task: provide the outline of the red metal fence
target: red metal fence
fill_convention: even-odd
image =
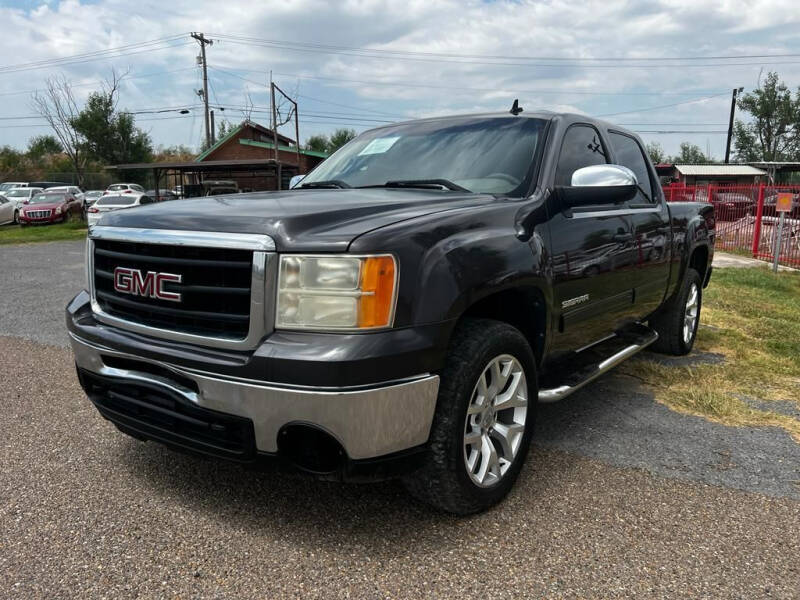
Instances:
[[[779,193],[792,193],[792,211],[786,213],[781,238],[779,262],[787,266],[800,267],[800,185],[738,185],[718,184],[689,186],[678,184],[663,185],[664,194],[668,202],[707,202],[715,206],[717,248],[772,261],[774,256],[778,234],[780,213],[776,212],[776,202]]]

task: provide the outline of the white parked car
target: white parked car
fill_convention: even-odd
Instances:
[[[105,190],[87,190],[84,194],[84,199],[87,206],[91,206],[94,202],[105,194]]]
[[[116,183],[118,184],[113,184],[108,187],[105,192],[105,195],[116,194],[123,194],[144,193],[145,191],[143,187],[137,184],[131,183]]]
[[[4,182],[0,184],[0,193],[4,192],[11,189],[19,187],[25,187],[29,185],[28,182]]]
[[[2,195],[0,195],[0,225],[11,223],[16,223],[18,219],[18,210],[14,202]]]
[[[98,222],[105,213],[117,210],[133,208],[137,206],[153,203],[155,201],[145,194],[131,191],[126,193],[107,194],[98,199],[87,211],[87,222],[90,227]]]
[[[0,193],[13,203],[18,210],[25,201],[29,201],[33,196],[43,191],[42,188],[36,187],[19,187],[17,188],[13,188]]]

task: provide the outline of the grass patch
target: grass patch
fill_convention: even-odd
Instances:
[[[39,225],[23,227],[16,225],[0,227],[0,245],[33,243],[85,239],[87,232],[87,227],[85,221],[72,221],[51,225]]]
[[[756,409],[748,403],[748,399],[786,403],[788,408],[800,408],[800,273],[790,272],[773,273],[765,268],[736,269],[715,269],[709,286],[705,291],[695,352],[713,352],[725,355],[725,363],[680,367],[664,365],[644,357],[634,359],[621,367],[622,372],[640,379],[653,389],[657,400],[676,410],[705,417],[727,425],[740,426],[778,426],[784,428],[800,443],[800,420],[776,412]]]

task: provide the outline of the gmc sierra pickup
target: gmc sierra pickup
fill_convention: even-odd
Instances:
[[[109,213],[91,230],[87,244],[88,287],[69,303],[66,316],[80,382],[99,412],[125,433],[187,451],[252,464],[270,462],[345,481],[401,477],[414,497],[461,515],[483,510],[504,498],[521,470],[531,440],[537,403],[560,400],[647,346],[673,355],[689,353],[696,337],[703,290],[710,278],[715,224],[710,204],[667,204],[639,138],[622,128],[580,115],[541,112],[521,115],[516,107],[510,113],[427,119],[382,127],[362,134],[324,161],[293,190],[210,197]]]

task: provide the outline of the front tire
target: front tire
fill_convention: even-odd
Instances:
[[[650,326],[659,334],[659,338],[652,346],[654,351],[678,356],[688,354],[693,348],[699,323],[702,300],[702,281],[697,271],[691,268],[687,268],[684,279],[678,291],[661,311],[650,319]]]
[[[418,499],[444,511],[464,515],[486,510],[506,496],[518,476],[528,451],[534,425],[537,399],[536,367],[533,353],[525,338],[517,329],[503,322],[485,319],[466,319],[456,329],[441,377],[439,394],[430,439],[430,453],[427,463],[419,470],[404,478],[404,483],[409,492]]]
[[[17,210],[15,210],[13,216],[13,224],[19,224],[19,211]]]

